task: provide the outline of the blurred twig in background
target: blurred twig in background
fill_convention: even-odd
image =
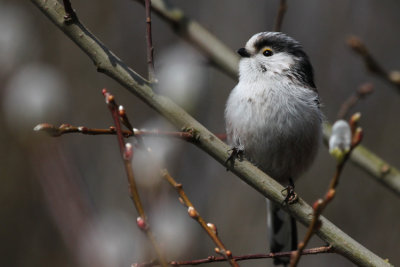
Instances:
[[[90,243],[90,237],[87,233],[88,229],[93,229],[95,224],[95,219],[93,207],[90,202],[87,192],[83,191],[80,184],[82,180],[77,169],[70,163],[65,155],[65,151],[57,144],[47,143],[42,150],[38,150],[32,155],[28,159],[34,167],[34,171],[37,177],[37,181],[41,186],[46,205],[48,209],[52,219],[60,234],[64,243],[74,259],[81,263],[87,261],[99,266],[105,266],[98,257],[86,251],[82,253],[85,248],[84,243],[86,242]],[[41,158],[41,161],[37,161],[36,158]]]
[[[276,17],[274,28],[274,31],[279,32],[281,31],[283,21],[285,13],[286,13],[287,9],[287,5],[286,0],[280,0],[278,11],[278,13]]]
[[[347,99],[345,101],[341,106],[338,113],[337,118],[340,119],[344,119],[348,114],[351,108],[352,108],[356,105],[358,101],[373,93],[374,89],[373,84],[369,83],[364,83]]]
[[[387,72],[377,61],[372,55],[369,51],[364,43],[356,36],[351,36],[353,37],[348,38],[347,43],[356,53],[360,55],[364,62],[366,67],[371,73],[376,75],[397,88],[400,93],[400,71],[395,71]]]

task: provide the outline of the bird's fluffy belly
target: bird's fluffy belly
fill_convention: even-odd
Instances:
[[[239,90],[232,92],[227,104],[226,113],[228,139],[233,146],[241,147],[244,151],[244,155],[256,165],[268,174],[280,182],[285,183],[290,178],[295,179],[308,168],[314,158],[319,144],[321,116],[317,105],[309,95],[304,96],[305,101],[301,98],[295,97],[271,90],[258,93],[253,91],[251,94]],[[310,93],[309,90],[304,92],[305,94]]]

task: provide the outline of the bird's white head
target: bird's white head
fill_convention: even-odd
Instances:
[[[289,78],[294,82],[308,87],[315,88],[313,77],[313,70],[308,58],[300,43],[285,34],[278,32],[262,32],[254,35],[248,40],[244,48],[240,48],[238,52],[241,57],[239,68],[239,76],[241,81],[259,81],[259,79],[276,79]]]

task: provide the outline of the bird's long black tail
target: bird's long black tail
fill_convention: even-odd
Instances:
[[[276,204],[267,199],[267,219],[268,235],[270,250],[272,252],[281,252],[295,250],[297,249],[297,228],[295,219],[288,214],[284,211]],[[290,257],[281,257],[279,258],[274,258],[274,265],[288,265],[290,261]]]

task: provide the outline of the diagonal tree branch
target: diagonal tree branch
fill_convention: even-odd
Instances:
[[[239,57],[214,36],[205,29],[197,22],[189,18],[179,9],[169,4],[168,5],[162,0],[152,0],[152,6],[153,10],[170,25],[178,35],[187,40],[192,44],[200,49],[210,60],[213,64],[231,77],[237,80],[237,74]],[[383,160],[364,146],[360,145],[351,153],[350,161],[361,169],[370,174],[370,177],[382,184],[400,197],[400,171]],[[324,126],[324,137],[325,141],[329,139],[331,125],[327,122]],[[140,2],[144,5],[144,0],[135,0]]]
[[[80,23],[78,19],[67,25],[64,21],[65,12],[61,5],[55,0],[31,0],[43,13],[89,56],[100,71],[114,79],[167,119],[178,128],[190,128],[200,137],[195,144],[223,165],[228,156],[227,152],[229,147],[183,110],[169,99],[154,93],[151,86],[146,80],[129,68]],[[359,266],[391,266],[390,264],[364,247],[346,234],[325,218],[321,217],[322,225],[316,234],[331,245],[333,249]],[[236,163],[232,171],[245,182],[269,199],[276,203],[283,203],[284,197],[281,193],[283,187],[278,183],[249,162],[244,160]],[[304,225],[309,225],[311,220],[312,208],[300,198],[294,205],[287,205],[283,208]]]

